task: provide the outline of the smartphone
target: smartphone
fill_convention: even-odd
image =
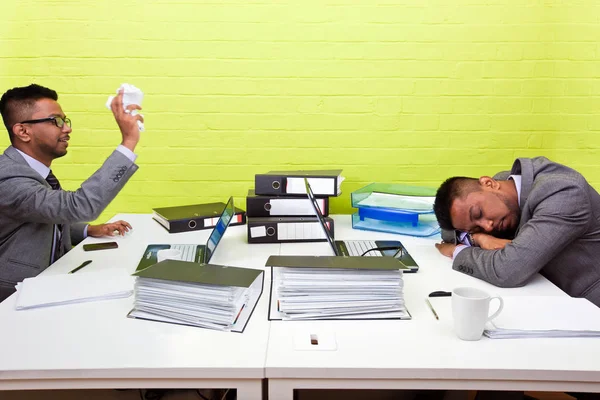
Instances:
[[[114,242],[107,242],[88,244],[84,244],[83,246],[83,250],[85,251],[89,251],[102,250],[118,248],[118,246],[117,242],[112,241]]]

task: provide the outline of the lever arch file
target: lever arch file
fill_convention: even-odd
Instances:
[[[156,221],[171,233],[175,233],[213,228],[216,224],[225,207],[224,202],[211,203],[190,205],[158,208],[154,208],[152,218]],[[246,212],[236,207],[230,225],[242,225],[246,223]]]
[[[344,179],[341,175],[342,169],[336,170],[310,170],[288,171],[271,171],[266,174],[255,174],[255,192],[259,195],[302,195],[306,194],[304,178],[307,178],[316,196],[339,196],[341,193],[341,184]]]
[[[271,256],[267,261],[266,266],[271,266],[272,275],[270,297],[269,320],[284,320],[288,321],[301,320],[355,319],[411,319],[404,302],[403,289],[403,265],[388,257],[370,259],[365,257]]]
[[[262,293],[264,274],[262,270],[190,262],[175,260],[165,260],[132,274],[137,277],[134,288],[135,299],[133,308],[128,317],[143,319],[235,332],[243,332]]]
[[[250,189],[246,198],[246,202],[247,216],[252,217],[290,216],[313,216],[314,212],[309,199],[303,195],[300,197],[282,196],[268,195],[256,195],[254,190]],[[316,200],[324,216],[329,215],[329,198],[317,198]]]
[[[272,243],[295,242],[322,242],[327,240],[319,221],[316,217],[264,217],[262,218],[248,218],[248,243]],[[334,220],[326,216],[325,221],[333,234],[334,224]]]

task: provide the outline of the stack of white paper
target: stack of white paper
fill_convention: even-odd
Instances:
[[[248,322],[262,292],[264,272],[260,270],[232,267],[175,260],[165,260],[136,272],[134,309],[128,314],[131,317],[187,325],[226,331],[242,332]]]
[[[242,309],[249,300],[250,292],[249,288],[192,283],[145,278],[137,278],[135,285],[135,311],[132,316],[142,318],[152,314],[154,319],[159,319],[165,322],[183,323],[206,328],[221,330],[230,330],[235,323]],[[261,283],[257,280],[257,285]]]
[[[382,319],[397,318],[406,319],[410,318],[404,303],[402,272],[398,270],[372,270],[321,268],[274,268],[274,279],[272,283],[272,292],[271,319],[296,320],[335,319]]]
[[[83,272],[75,274],[40,276],[26,279],[17,285],[17,291],[16,310],[23,310],[51,306],[71,304],[128,297],[133,293],[133,277],[126,275],[115,275],[114,271],[102,271],[100,272]]]
[[[526,297],[504,297],[504,308],[498,317],[486,326],[484,335],[491,338],[530,338],[553,337],[600,337],[600,308],[583,298],[573,298],[565,296],[530,296]]]

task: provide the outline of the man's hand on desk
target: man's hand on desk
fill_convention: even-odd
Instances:
[[[132,227],[128,222],[121,220],[118,221],[99,225],[89,225],[87,231],[87,235],[93,237],[98,237],[119,235],[124,236]]]
[[[452,243],[449,243],[443,242],[441,243],[436,243],[435,245],[436,247],[442,255],[452,258],[456,245]]]
[[[496,250],[503,249],[507,244],[511,242],[511,240],[497,238],[488,234],[482,233],[476,233],[472,235],[472,236],[477,246],[483,249],[488,250]]]

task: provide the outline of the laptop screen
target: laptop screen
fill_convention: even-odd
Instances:
[[[225,232],[234,214],[234,208],[233,197],[230,197],[218,221],[210,235],[208,241],[206,245],[206,250],[204,253],[203,262],[204,264],[208,264],[217,246]]]
[[[334,240],[329,229],[315,197],[307,178],[304,178],[305,185],[307,194],[311,204],[328,241],[333,251],[336,256],[341,256],[338,251],[335,245]]]

